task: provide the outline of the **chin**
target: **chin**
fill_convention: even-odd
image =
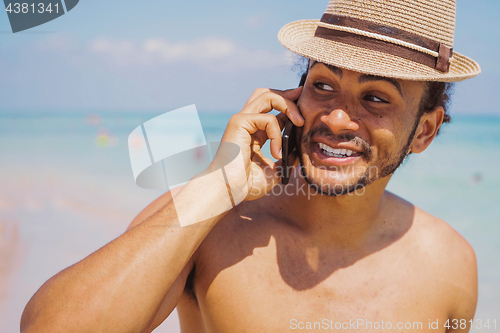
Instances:
[[[364,187],[374,181],[372,180],[366,172],[361,172],[356,174],[356,172],[352,171],[351,177],[344,177],[350,171],[341,170],[335,171],[318,168],[312,165],[307,157],[301,156],[300,161],[300,171],[301,175],[312,189],[317,193],[322,195],[335,197],[344,195],[361,190],[364,194]],[[341,178],[331,175],[335,173],[340,174]]]

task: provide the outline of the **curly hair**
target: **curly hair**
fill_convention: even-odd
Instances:
[[[451,117],[449,113],[449,108],[454,87],[454,83],[444,82],[436,82],[432,81],[426,83],[426,88],[420,103],[419,112],[417,118],[418,121],[424,114],[432,112],[435,108],[441,106],[444,110],[444,114],[443,123],[447,123],[451,122]]]

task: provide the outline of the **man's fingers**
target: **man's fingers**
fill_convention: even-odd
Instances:
[[[282,131],[285,126],[288,118],[285,113],[279,113],[276,117],[278,121],[280,127],[280,131],[281,129]]]
[[[278,94],[284,97],[292,100],[296,100],[300,94],[299,92],[297,96],[297,91],[301,89],[295,88],[287,90],[279,90],[267,88],[257,88],[252,94],[245,104],[244,107],[245,107],[252,102],[257,98],[263,94],[269,92],[273,92]]]
[[[271,114],[240,114],[232,115],[230,122],[230,127],[236,130],[226,131],[223,138],[223,141],[232,142],[236,143],[240,142],[240,136],[237,132],[245,131],[254,138],[258,140],[261,147],[269,138],[270,142],[271,153],[274,158],[278,159],[280,158],[281,140],[281,130],[277,118]],[[258,134],[259,130],[264,131],[259,133]]]
[[[255,115],[252,120],[258,130],[265,130],[267,137],[270,141],[270,148],[271,154],[275,159],[280,159],[280,152],[282,143],[281,132],[277,119],[274,115],[259,115]]]
[[[295,125],[300,127],[304,125],[304,120],[297,106],[293,101],[299,97],[302,90],[302,87],[286,91],[272,90],[256,90],[255,94],[262,93],[245,106],[241,113],[267,113],[274,109],[287,115]]]
[[[303,89],[302,85],[301,87],[285,90],[280,90],[270,89],[270,91],[275,93],[281,96],[290,100],[294,101],[298,99]]]
[[[284,113],[280,113],[276,115],[276,119],[277,119],[279,126],[281,132],[285,126],[288,119],[288,118]],[[258,132],[254,134],[259,143],[260,146],[262,147],[268,139],[266,132],[262,131],[258,131]]]

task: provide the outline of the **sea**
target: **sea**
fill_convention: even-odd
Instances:
[[[101,111],[49,112],[0,110],[0,333],[19,332],[19,321],[26,303],[41,285],[56,273],[80,260],[124,232],[131,220],[163,191],[139,188],[135,183],[128,151],[128,135],[141,124],[169,110],[149,112],[119,112]],[[482,115],[475,116],[457,115],[452,119],[452,123],[444,125],[440,134],[425,152],[411,156],[396,172],[389,184],[388,189],[433,215],[445,220],[473,246],[477,256],[479,272],[479,300],[475,318],[491,326],[473,327],[472,332],[500,332],[500,116]],[[198,112],[207,142],[220,140],[231,114],[226,112]],[[155,332],[180,332],[177,316],[175,312]]]

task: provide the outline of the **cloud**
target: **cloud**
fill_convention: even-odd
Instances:
[[[214,71],[229,71],[237,69],[244,69],[248,70],[268,68],[285,65],[290,66],[289,52],[278,53],[260,49],[249,49],[242,47],[227,39],[212,37],[206,37],[199,40],[174,42],[159,38],[145,40],[141,42],[121,41],[104,38],[95,39],[89,45],[90,52],[106,59],[112,64],[119,67],[132,66],[151,67],[161,65],[170,65],[180,63],[187,63],[196,64]]]
[[[263,86],[284,89],[296,84],[297,76],[290,70],[293,59],[290,52],[280,47],[275,50],[267,50],[262,47],[252,48],[227,38],[208,37],[192,40],[173,41],[168,39],[152,38],[137,39],[99,38],[83,41],[67,34],[50,34],[42,36],[29,43],[18,43],[5,54],[0,55],[0,73],[4,74],[0,83],[0,98],[3,108],[65,108],[156,109],[173,108],[196,103],[203,109],[222,110],[234,110],[240,107],[256,87]],[[4,49],[0,44],[0,52]]]

